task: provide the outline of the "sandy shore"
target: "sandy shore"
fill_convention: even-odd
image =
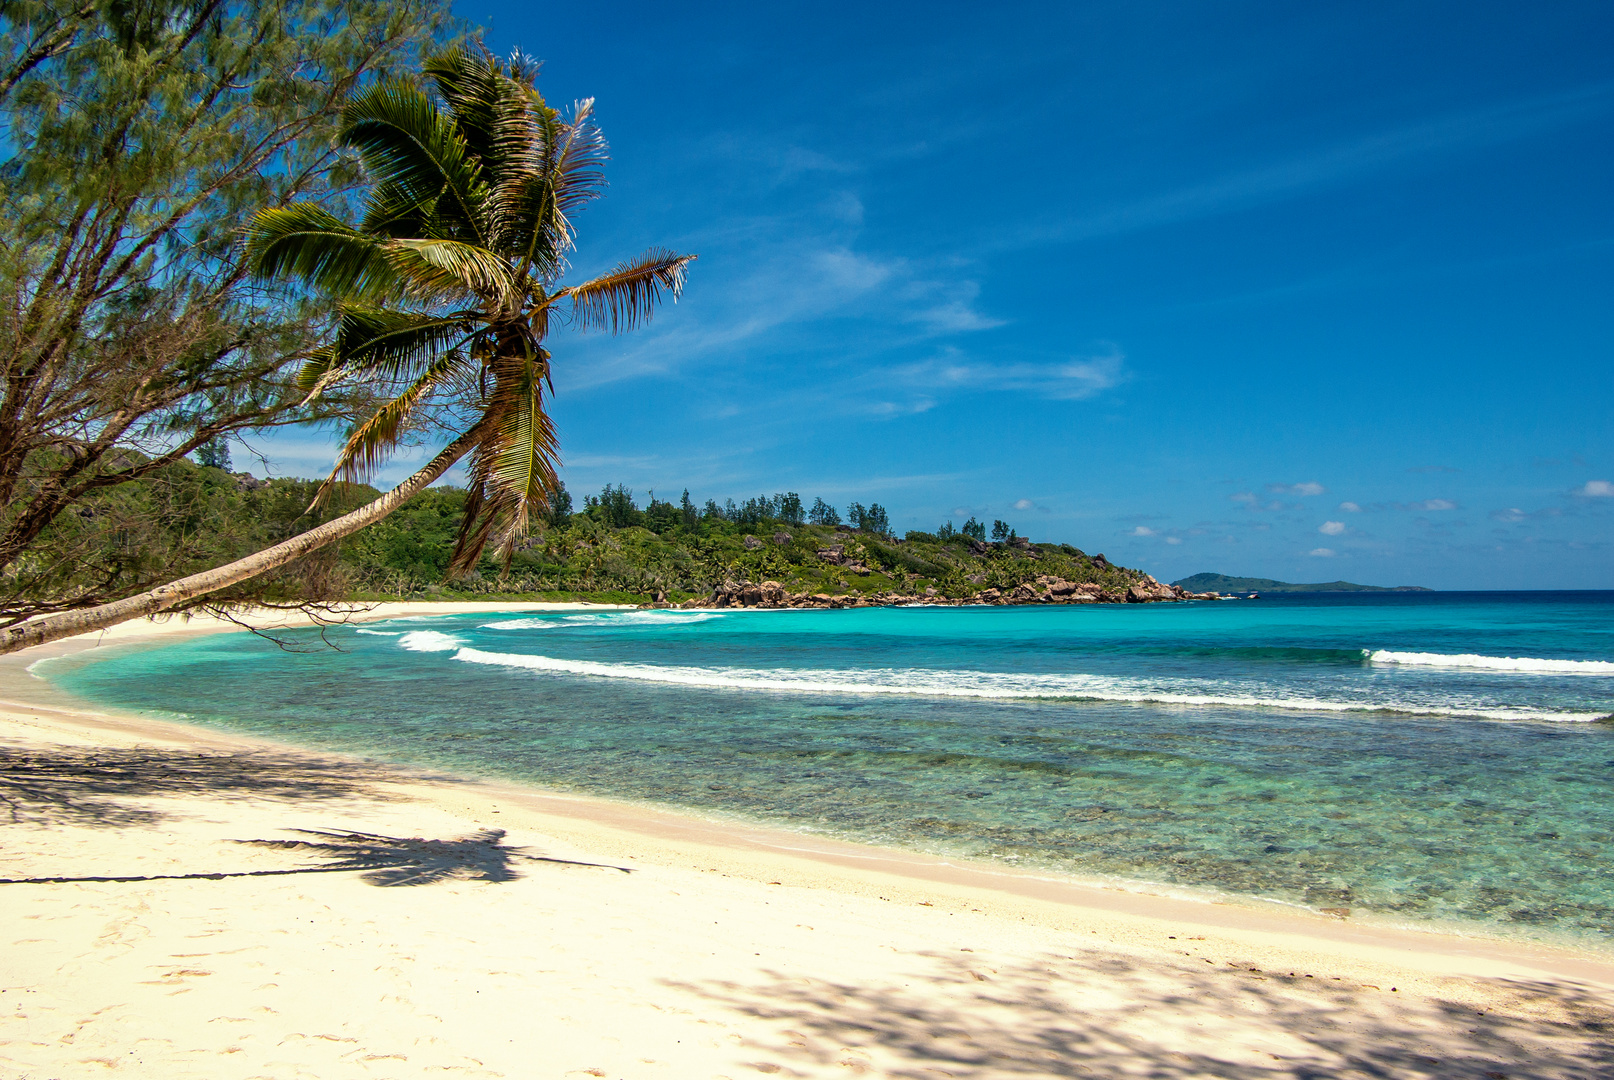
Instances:
[[[77,706],[25,671],[38,658],[158,634],[217,632],[214,623],[140,624],[0,660],[0,1076],[38,1080],[110,1074],[173,1077],[745,1077],[749,1076],[1052,1077],[1608,1077],[1614,1068],[1614,967],[1592,955],[1373,928],[1309,915],[1147,896],[703,820],[621,804],[466,781]],[[462,607],[390,604],[360,617],[458,610]]]

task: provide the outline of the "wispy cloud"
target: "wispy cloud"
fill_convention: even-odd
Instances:
[[[980,292],[980,284],[971,280],[952,282],[915,281],[905,291],[905,298],[919,305],[905,317],[939,334],[964,333],[992,329],[1006,324],[1004,320],[988,316],[977,309],[975,304]]]
[[[1452,467],[1441,465],[1433,465],[1408,468],[1406,472],[1412,474],[1433,474],[1437,473],[1450,474],[1454,474],[1462,471]]]
[[[659,313],[654,324],[629,339],[559,334],[552,337],[557,387],[563,392],[578,393],[630,380],[671,376],[694,368],[735,365],[789,328],[853,317],[865,325],[864,338],[873,347],[888,348],[987,330],[1005,323],[978,309],[979,283],[958,274],[957,269],[867,253],[834,238],[847,228],[840,222],[818,228],[819,237],[759,235],[734,244],[742,254],[730,253],[724,277],[705,279],[706,267],[697,263],[684,301]]]
[[[1458,509],[1458,504],[1450,500],[1442,498],[1432,498],[1404,505],[1404,509],[1416,511],[1450,511]]]
[[[1237,492],[1229,496],[1229,500],[1246,505],[1248,509],[1256,511],[1278,511],[1284,509],[1284,504],[1278,500],[1263,504],[1260,499],[1254,492]]]
[[[1346,501],[1339,504],[1339,509],[1351,513],[1358,513],[1362,512],[1362,508],[1357,503],[1350,501]]]
[[[1083,400],[1092,398],[1124,382],[1127,377],[1123,356],[1117,349],[1094,355],[1047,363],[977,361],[966,357],[958,349],[948,349],[933,359],[884,369],[889,381],[932,392],[976,390],[1026,393],[1051,400]]]
[[[1138,525],[1127,534],[1137,537],[1151,537],[1157,535],[1156,531],[1146,526]]]
[[[1274,493],[1287,494],[1302,496],[1316,496],[1324,493],[1327,489],[1320,483],[1315,480],[1291,484],[1273,483],[1267,484],[1267,490]]]
[[[1614,484],[1607,480],[1589,480],[1579,489],[1574,492],[1577,496],[1588,498],[1599,498],[1614,497]]]
[[[1488,516],[1493,520],[1506,523],[1517,523],[1532,520],[1539,520],[1563,516],[1564,511],[1556,507],[1548,507],[1528,512],[1515,507],[1492,511]]]
[[[1329,558],[1335,557],[1337,553],[1332,549],[1324,547],[1318,547],[1308,552],[1308,557]]]
[[[1326,521],[1319,527],[1318,531],[1325,535],[1335,536],[1343,534],[1346,530],[1345,523],[1338,521]]]

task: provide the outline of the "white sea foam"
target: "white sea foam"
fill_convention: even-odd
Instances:
[[[483,624],[480,629],[503,630],[548,630],[572,628],[583,626],[669,626],[699,623],[724,617],[720,612],[690,611],[647,610],[643,611],[594,613],[569,615],[558,618],[526,618]]]
[[[43,680],[44,676],[38,674],[37,669],[48,663],[65,658],[61,656],[51,656],[37,660],[30,664],[24,669],[27,674]]]
[[[1451,668],[1506,672],[1553,674],[1599,675],[1614,675],[1614,661],[1548,659],[1521,657],[1496,657],[1474,654],[1445,654],[1376,650],[1368,657],[1373,663],[1409,666]]]
[[[358,634],[364,635],[397,637],[402,635],[404,631],[384,631],[360,628],[355,631]]]
[[[420,652],[442,652],[451,651],[460,647],[463,642],[458,638],[438,631],[421,630],[404,633],[399,637],[398,645],[406,650]]]
[[[1256,707],[1319,712],[1393,712],[1421,715],[1503,720],[1593,721],[1602,714],[1384,701],[1339,701],[1258,695],[1236,692],[1186,692],[1105,676],[893,669],[853,670],[699,668],[559,659],[540,655],[492,652],[466,647],[454,654],[456,661],[548,672],[691,686],[779,692],[1002,699],[1059,699],[1197,706]]]

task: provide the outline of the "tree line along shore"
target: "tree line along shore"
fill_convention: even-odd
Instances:
[[[357,600],[566,600],[687,607],[841,607],[913,603],[960,604],[1113,603],[1184,599],[1199,596],[1067,544],[1035,543],[997,521],[993,541],[979,522],[893,535],[884,508],[852,503],[846,516],[818,499],[809,507],[793,493],[697,507],[687,494],[676,503],[650,497],[644,507],[625,486],[611,485],[577,505],[563,487],[505,566],[489,554],[469,573],[450,580],[448,573],[468,493],[447,485],[427,489],[384,520],[291,564],[254,586],[253,598],[284,604]],[[153,483],[122,487],[88,503],[86,512],[63,523],[55,547],[75,557],[61,562],[63,574],[121,578],[130,586],[218,563],[302,532],[376,496],[369,485],[344,484],[313,513],[308,509],[319,481],[294,479],[265,480],[227,470],[227,462],[211,456],[212,465],[183,460],[167,465]]]

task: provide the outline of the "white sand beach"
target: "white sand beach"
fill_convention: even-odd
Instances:
[[[174,1078],[895,1076],[900,1077],[1608,1077],[1614,1073],[1614,962],[1586,953],[1367,926],[1304,912],[1146,895],[690,817],[619,803],[470,781],[78,706],[25,670],[42,657],[157,635],[236,629],[208,620],[144,622],[0,660],[0,1075],[31,1080],[112,1075]],[[463,610],[466,605],[381,605],[355,617]]]

